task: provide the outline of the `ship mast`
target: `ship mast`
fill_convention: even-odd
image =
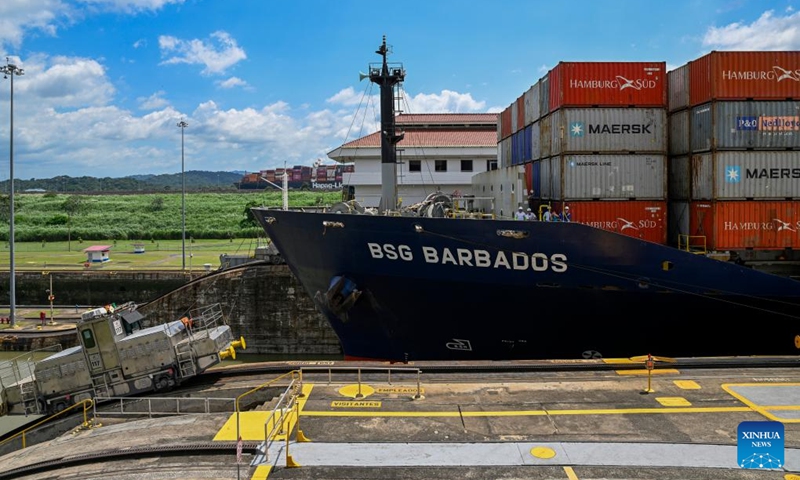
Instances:
[[[395,98],[394,89],[396,85],[404,80],[405,72],[401,64],[388,64],[387,59],[388,49],[386,43],[386,38],[384,34],[382,44],[376,52],[382,56],[382,65],[371,64],[369,70],[369,77],[370,81],[380,86],[381,148],[381,197],[379,209],[383,212],[397,209],[397,166],[396,144],[404,137],[403,133],[397,133],[395,127],[395,119],[394,102]]]

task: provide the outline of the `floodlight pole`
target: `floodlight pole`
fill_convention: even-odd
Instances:
[[[182,270],[185,271],[186,267],[185,239],[186,235],[185,216],[185,172],[184,149],[184,129],[188,127],[188,123],[182,120],[176,125],[181,128],[181,163],[182,185]]]
[[[24,75],[24,70],[11,63],[7,57],[7,65],[0,67],[0,72],[4,74],[4,78],[10,78],[10,136],[9,159],[10,168],[9,189],[10,210],[9,229],[10,274],[9,288],[10,304],[9,318],[11,327],[16,327],[15,317],[16,313],[15,284],[15,263],[14,242],[15,238],[14,227],[14,185],[13,140],[14,123],[13,116],[14,107],[13,92],[14,77]]]

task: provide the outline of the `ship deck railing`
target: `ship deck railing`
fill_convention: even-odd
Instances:
[[[708,253],[706,240],[706,236],[702,235],[694,235],[678,234],[678,249],[692,253],[704,255]]]

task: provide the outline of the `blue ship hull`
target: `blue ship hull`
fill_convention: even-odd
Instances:
[[[334,214],[254,209],[254,214],[339,337],[346,357],[400,361],[427,360],[482,360],[626,357],[648,354],[676,357],[776,355],[796,355],[800,350],[800,282],[580,224]]]

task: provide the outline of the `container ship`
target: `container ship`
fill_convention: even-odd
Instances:
[[[326,191],[339,190],[343,187],[344,174],[354,173],[354,165],[318,165],[306,166],[297,165],[290,168],[282,168],[262,170],[258,172],[244,174],[240,180],[233,185],[238,189],[251,190],[277,189],[282,188],[283,176],[286,176],[288,188],[292,190],[321,190]]]
[[[741,266],[742,262],[722,261],[666,244],[671,162],[682,154],[669,147],[674,143],[691,144],[695,138],[707,160],[690,160],[686,198],[677,198],[678,209],[688,207],[690,219],[677,222],[690,242],[692,226],[705,225],[712,243],[748,250],[741,240],[791,254],[800,225],[791,223],[775,205],[784,202],[795,216],[797,181],[784,184],[782,160],[772,155],[786,152],[785,138],[775,140],[782,150],[727,150],[725,141],[749,142],[746,138],[722,138],[715,133],[714,112],[732,107],[718,104],[728,95],[747,98],[744,103],[800,97],[797,78],[762,97],[718,83],[750,77],[718,52],[700,62],[692,81],[708,91],[667,95],[665,63],[561,63],[498,116],[498,154],[501,171],[524,172],[531,204],[546,205],[557,213],[571,206],[576,215],[571,222],[515,221],[457,208],[460,202],[438,193],[411,208],[397,209],[396,146],[404,137],[394,123],[394,91],[406,75],[401,65],[388,63],[385,39],[378,52],[383,62],[371,65],[367,78],[381,87],[381,135],[382,193],[380,209],[334,208],[329,212],[313,213],[256,208],[253,212],[292,270],[339,336],[346,358],[396,361],[546,359],[629,357],[645,354],[676,357],[777,355],[797,355],[800,350],[800,280]],[[740,214],[761,209],[786,222],[742,238],[715,231],[720,222],[750,222]],[[713,125],[689,130],[689,137],[672,140],[670,119],[708,102]],[[736,187],[721,185],[732,160],[741,168],[778,169],[777,180]],[[776,123],[768,104],[736,108],[736,117],[756,117],[758,126]],[[691,220],[692,202],[702,202],[712,213],[702,219]],[[633,211],[646,212],[638,222],[628,220]],[[717,75],[713,67],[735,73]],[[752,197],[733,197],[744,192],[755,192]],[[749,59],[748,68],[762,68]],[[799,55],[790,56],[796,66]]]

